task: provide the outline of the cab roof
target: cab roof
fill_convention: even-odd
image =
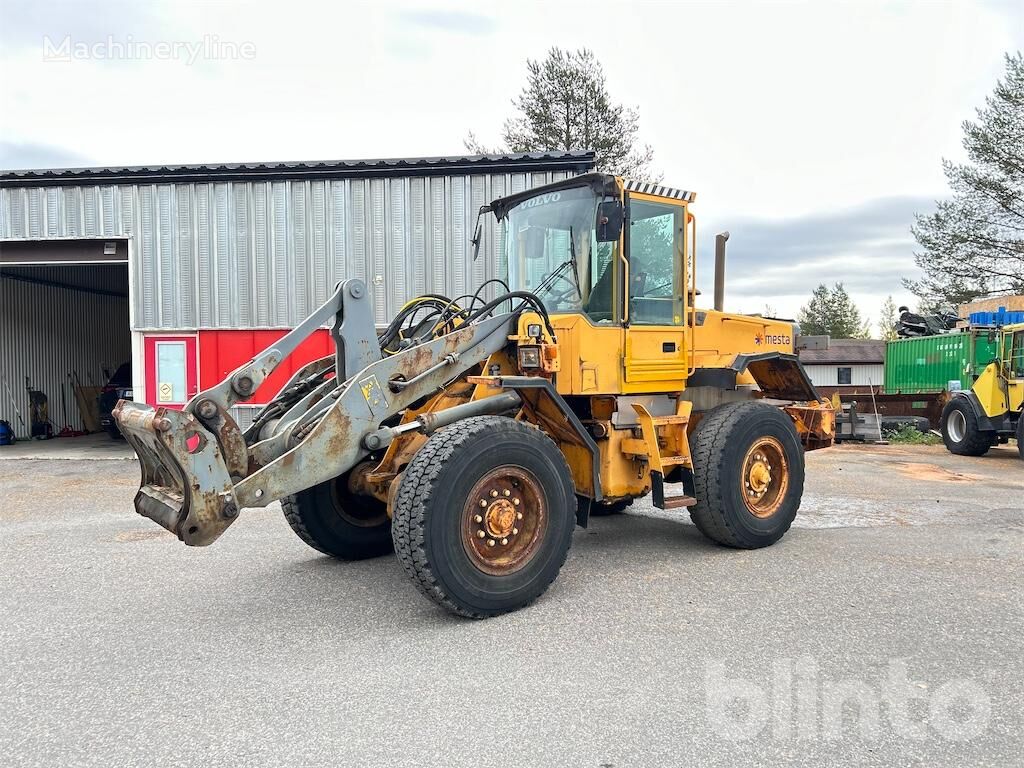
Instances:
[[[613,174],[589,173],[571,177],[545,185],[528,189],[493,201],[488,205],[482,207],[481,212],[493,212],[497,219],[503,218],[509,210],[524,200],[552,191],[585,186],[591,186],[597,194],[608,195],[616,195],[618,191],[617,179]],[[695,192],[670,187],[651,182],[645,182],[623,179],[622,183],[626,191],[635,192],[692,202],[697,198]]]

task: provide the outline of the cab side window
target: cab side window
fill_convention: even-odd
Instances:
[[[1009,366],[1015,379],[1024,377],[1024,331],[1018,331],[1013,334]]]
[[[630,322],[640,324],[679,325],[683,323],[682,293],[683,267],[682,263],[683,207],[679,205],[663,204],[634,199],[630,201],[629,238],[629,282]]]

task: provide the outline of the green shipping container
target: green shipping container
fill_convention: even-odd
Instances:
[[[979,374],[997,355],[997,344],[987,330],[969,329],[962,332],[923,337],[894,340],[887,343],[884,368],[885,392],[891,394],[935,393],[948,390],[950,381],[958,381],[961,389],[969,389]]]

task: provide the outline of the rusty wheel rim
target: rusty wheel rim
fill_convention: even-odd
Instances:
[[[520,467],[504,466],[488,472],[474,485],[465,502],[461,522],[463,545],[475,567],[491,575],[508,575],[523,568],[536,554],[542,544],[548,525],[549,515],[542,490],[533,475]]]
[[[785,451],[780,441],[773,437],[762,437],[755,441],[745,455],[740,479],[742,495],[746,506],[752,515],[759,518],[769,518],[779,510],[785,498],[789,482],[789,469]]]

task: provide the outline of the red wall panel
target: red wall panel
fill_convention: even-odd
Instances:
[[[213,386],[225,378],[233,370],[252,359],[256,353],[270,346],[287,333],[283,330],[199,330],[199,366],[200,388],[204,389]],[[255,404],[265,404],[275,396],[297,370],[307,363],[334,353],[334,347],[327,329],[318,329],[284,360],[258,390],[249,402]]]

